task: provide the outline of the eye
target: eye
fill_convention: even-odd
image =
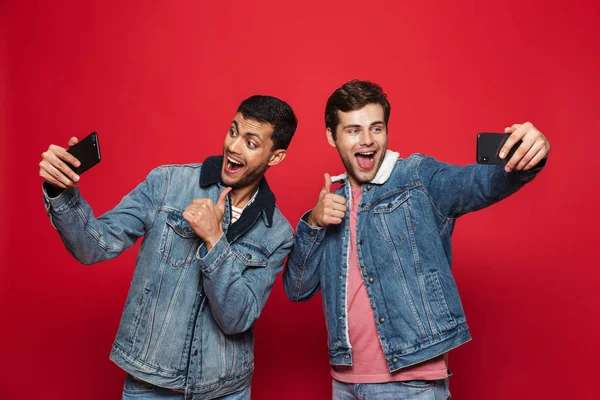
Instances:
[[[229,130],[229,134],[232,138],[233,137],[237,136],[237,132],[235,130],[231,129]]]
[[[256,144],[255,143],[251,141],[247,141],[247,145],[250,149],[254,149],[256,148]]]
[[[373,130],[373,132],[377,133],[381,133],[383,131],[382,127],[375,127],[371,130]]]

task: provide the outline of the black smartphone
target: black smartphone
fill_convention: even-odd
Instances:
[[[495,165],[505,165],[513,155],[516,150],[522,142],[522,141],[517,142],[509,151],[508,155],[503,160],[499,156],[500,151],[508,138],[511,134],[497,133],[479,133],[477,136],[477,142],[476,161],[478,164]]]
[[[80,167],[75,167],[67,163],[74,172],[79,175],[86,171],[100,162],[101,158],[99,145],[98,134],[94,132],[84,138],[76,144],[68,149],[67,151],[80,161]]]

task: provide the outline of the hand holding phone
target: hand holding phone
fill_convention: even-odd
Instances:
[[[515,152],[520,145],[521,141],[517,142],[510,150],[507,156],[503,158],[500,157],[500,152],[511,134],[495,133],[479,133],[477,136],[477,150],[476,159],[478,164],[495,165],[505,165]]]
[[[74,166],[67,161],[66,161],[69,166],[76,174],[80,175],[92,167],[99,163],[101,159],[99,145],[98,136],[96,132],[93,132],[75,144],[69,147],[67,152],[74,156],[81,164],[78,166]]]
[[[47,151],[42,154],[42,160],[39,164],[40,169],[39,174],[46,182],[56,187],[63,189],[70,187],[76,187],[80,178],[79,175],[98,163],[100,160],[99,144],[97,134],[94,132],[79,142],[76,137],[72,137],[68,142],[69,150],[56,145],[50,145]]]

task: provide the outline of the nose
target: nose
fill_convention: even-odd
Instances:
[[[227,148],[228,152],[235,154],[240,154],[239,149],[239,148],[241,141],[242,136],[240,135],[239,135],[233,138],[228,136],[229,141],[228,139]]]
[[[374,142],[372,133],[368,129],[362,131],[359,136],[359,144],[363,146],[369,146]]]

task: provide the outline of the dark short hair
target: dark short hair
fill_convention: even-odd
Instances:
[[[254,95],[244,100],[238,108],[237,112],[241,114],[244,118],[253,120],[258,122],[271,124],[274,129],[272,136],[273,145],[272,149],[287,149],[290,143],[297,126],[298,121],[291,107],[285,102],[272,96]]]
[[[379,104],[383,107],[384,113],[384,120],[387,127],[390,114],[391,106],[387,99],[387,95],[383,91],[381,87],[373,82],[357,80],[353,80],[346,83],[332,93],[328,100],[325,109],[325,121],[326,127],[330,129],[334,140],[336,139],[336,129],[339,122],[338,111],[347,112],[360,109],[371,103]]]

